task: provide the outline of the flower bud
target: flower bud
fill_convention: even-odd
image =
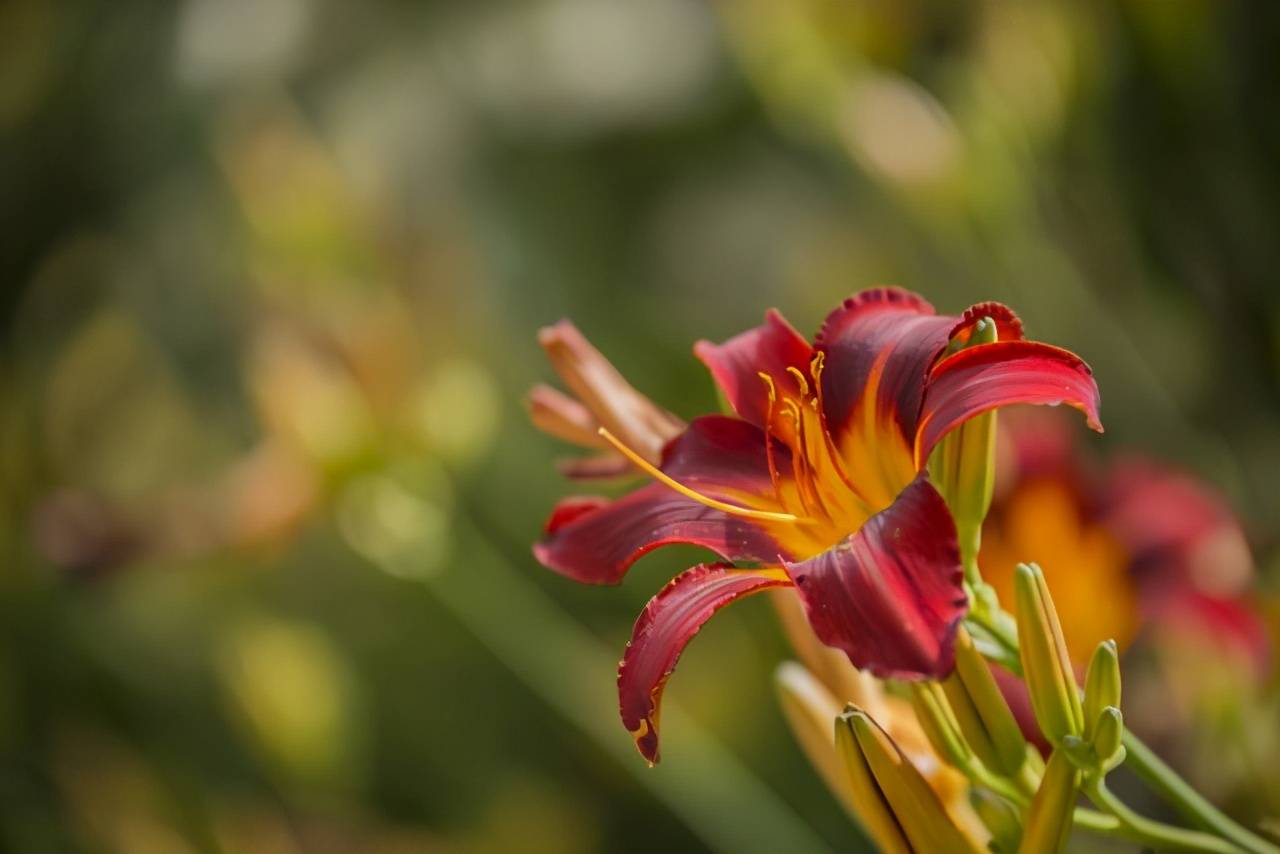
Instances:
[[[835,748],[844,768],[847,792],[855,814],[863,828],[879,850],[891,854],[912,854],[912,849],[858,742],[848,718],[853,712],[847,712],[835,718]]]
[[[1021,843],[1018,849],[1019,854],[1050,854],[1063,850],[1070,832],[1080,779],[1079,771],[1062,749],[1058,748],[1053,753],[1048,762],[1039,787],[1031,803]]]
[[[1107,707],[1119,708],[1121,695],[1121,677],[1116,644],[1112,639],[1099,644],[1089,664],[1086,675],[1083,708],[1084,735],[1086,739],[1091,739],[1099,717]]]
[[[953,675],[944,682],[943,686],[964,736],[986,766],[1006,776],[1013,776],[1021,767],[1027,755],[1027,744],[1021,730],[996,682],[988,664],[977,649],[967,631],[961,628],[956,639],[956,667]]]
[[[937,754],[951,765],[964,769],[971,765],[975,759],[974,752],[963,733],[946,695],[938,682],[930,680],[911,684],[911,697],[916,716],[927,738]]]
[[[1083,712],[1073,671],[1055,608],[1042,572],[1035,564],[1019,564],[1015,573],[1015,595],[1020,652],[1025,678],[1037,722],[1047,739],[1056,746],[1067,735],[1080,736],[1083,732]]]
[[[913,851],[981,852],[984,848],[954,822],[929,784],[886,733],[866,713],[850,706],[836,721],[836,744],[847,769],[853,789],[876,792],[892,816],[897,836],[884,833],[893,845],[885,845],[878,836],[885,830],[871,832],[884,850]]]
[[[1093,749],[1100,764],[1099,770],[1103,775],[1124,761],[1125,750],[1121,743],[1124,729],[1122,712],[1116,707],[1107,707],[1102,710],[1097,718],[1093,740]]]
[[[963,566],[966,571],[966,579],[972,584],[979,582],[976,560],[981,540],[981,528],[991,503],[994,485],[996,426],[996,413],[991,411],[975,417],[949,432],[931,454],[929,465],[931,480],[943,495],[955,521]],[[996,342],[997,338],[997,325],[990,317],[978,321],[968,339],[964,343],[953,342],[946,355],[966,347]]]

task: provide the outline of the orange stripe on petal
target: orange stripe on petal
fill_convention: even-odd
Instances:
[[[894,288],[868,290],[847,300],[828,317],[816,340],[816,349],[825,356],[821,385],[825,422],[841,455],[844,471],[875,509],[882,509],[914,477],[915,469],[909,437],[913,437],[929,370],[946,347],[950,333],[962,322],[956,317],[938,316],[927,302],[912,293]]]

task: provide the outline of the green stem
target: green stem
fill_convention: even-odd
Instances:
[[[1023,811],[1029,806],[1031,798],[1008,779],[997,775],[991,772],[981,763],[968,763],[962,770],[971,781],[994,792],[1012,803]]]
[[[1126,752],[1126,762],[1141,779],[1178,809],[1193,824],[1229,840],[1241,849],[1252,854],[1280,854],[1280,848],[1257,835],[1232,820],[1196,791],[1146,745],[1126,728],[1123,739]]]
[[[1090,800],[1101,809],[1118,819],[1119,825],[1112,833],[1144,845],[1163,850],[1194,852],[1209,852],[1213,854],[1240,854],[1249,850],[1239,847],[1234,843],[1220,837],[1197,831],[1182,829],[1149,819],[1135,812],[1111,793],[1100,777],[1086,785],[1085,790]]]
[[[1082,807],[1076,807],[1073,814],[1073,822],[1075,826],[1097,833],[1115,835],[1121,831],[1121,821],[1113,815]]]
[[[1016,630],[1012,625],[1006,614],[995,604],[995,611],[980,601],[975,603],[967,619],[967,625],[970,631],[984,656],[1000,664],[1017,676],[1022,676],[1022,671]]]

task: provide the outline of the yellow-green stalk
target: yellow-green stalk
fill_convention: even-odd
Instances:
[[[1033,798],[1018,850],[1020,854],[1052,854],[1063,850],[1070,832],[1080,781],[1080,773],[1061,748],[1054,751],[1048,762],[1038,790]]]
[[[994,485],[995,465],[996,413],[991,411],[971,419],[949,433],[931,454],[929,469],[932,481],[944,497],[956,524],[959,545],[967,582],[973,587],[981,583],[977,565],[977,557],[981,542],[981,528],[991,503]],[[990,318],[981,318],[966,343],[949,347],[947,355],[970,346],[992,343],[997,340],[997,324]]]

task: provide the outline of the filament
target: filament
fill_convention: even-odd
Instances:
[[[772,425],[776,400],[776,392],[773,380],[769,374],[762,372],[758,372],[759,378],[765,383],[768,394],[768,403],[764,425],[766,449],[766,460],[776,500],[784,506],[781,484],[776,464],[772,433]]]
[[[852,493],[860,500],[865,501],[845,470],[840,455],[835,446],[827,420],[822,390],[822,374],[825,367],[825,352],[818,350],[810,365],[810,370],[814,379],[815,393],[815,408],[819,417],[820,431],[829,457],[838,476]]]

